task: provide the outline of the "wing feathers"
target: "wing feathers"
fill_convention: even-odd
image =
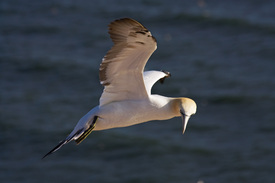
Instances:
[[[156,48],[156,40],[146,28],[138,22],[134,20],[128,18],[124,18],[113,22],[109,25],[109,33],[112,40],[114,44],[110,51],[106,55],[103,59],[99,71],[100,69],[99,75],[101,84],[105,86],[104,91],[101,97],[100,102],[100,106],[110,102],[115,101],[131,99],[139,99],[143,98],[148,97],[145,87],[143,79],[143,70],[147,61]],[[123,94],[120,92],[123,91]]]
[[[147,95],[151,95],[151,90],[154,84],[158,81],[161,81],[159,82],[163,83],[164,79],[171,76],[172,75],[168,72],[164,71],[145,71],[143,74],[144,81],[147,93],[149,94]]]
[[[109,26],[109,33],[111,38],[114,43],[115,44],[119,42],[123,42],[127,40],[129,35],[130,36],[135,37],[135,33],[133,32],[149,32],[143,25],[136,21],[132,19],[128,18],[124,18],[122,19],[116,20],[112,22]]]

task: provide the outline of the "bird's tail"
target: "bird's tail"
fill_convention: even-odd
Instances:
[[[60,141],[60,143],[45,155],[44,155],[42,159],[43,159],[49,155],[53,153],[59,149],[64,145],[70,142],[71,141],[64,140],[62,141]]]
[[[90,128],[85,129],[83,128],[79,130],[75,133],[73,135],[69,135],[66,139],[62,141],[50,151],[45,155],[44,155],[42,159],[44,159],[44,158],[58,150],[64,145],[72,141],[72,139],[73,141],[74,139],[77,144],[77,145],[81,143],[92,131],[95,127],[95,126],[98,116],[95,116],[92,123],[89,127]]]
[[[91,125],[88,129],[83,132],[83,134],[81,134],[76,140],[75,138],[75,142],[77,143],[77,146],[79,144],[91,133],[95,126],[95,123],[92,124],[94,125]]]

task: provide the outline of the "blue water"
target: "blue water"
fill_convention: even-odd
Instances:
[[[154,183],[171,182],[190,183],[275,182],[275,58],[275,2],[267,0],[259,1],[247,1],[243,0],[233,1],[182,1],[146,0],[128,1],[124,0],[112,1],[36,1],[2,0],[0,4],[0,115],[0,182],[121,182],[130,183],[147,182]],[[185,135],[181,134],[181,118],[176,118],[165,121],[151,122],[130,127],[91,133],[87,139],[78,146],[70,143],[48,158],[41,160],[42,156],[46,153],[68,134],[83,115],[97,104],[103,88],[98,82],[98,70],[101,59],[112,45],[106,27],[111,21],[123,17],[130,17],[139,21],[152,32],[158,42],[158,48],[147,64],[146,69],[168,70],[173,75],[162,85],[157,83],[152,92],[168,96],[186,96],[195,100],[198,105],[197,114],[191,117]]]

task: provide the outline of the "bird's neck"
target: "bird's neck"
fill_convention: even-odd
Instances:
[[[174,117],[182,115],[180,113],[180,105],[181,101],[180,98],[164,97],[166,96],[156,95],[151,95],[150,99],[153,104],[161,111],[164,113],[168,113],[172,116]]]

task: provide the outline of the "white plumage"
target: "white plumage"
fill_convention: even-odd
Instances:
[[[109,33],[114,45],[103,59],[99,69],[100,83],[104,86],[104,90],[100,98],[100,104],[94,108],[81,118],[74,129],[66,139],[62,141],[48,153],[44,157],[54,152],[67,143],[74,140],[79,144],[90,134],[92,130],[103,130],[112,128],[123,127],[141,123],[153,120],[164,120],[179,116],[182,116],[183,132],[185,131],[188,120],[196,111],[196,104],[192,99],[186,98],[173,98],[156,95],[151,95],[151,88],[156,82],[170,76],[169,72],[157,71],[148,71],[144,72],[145,65],[151,55],[157,47],[156,40],[146,28],[138,22],[129,18],[124,18],[112,22],[109,26]]]

